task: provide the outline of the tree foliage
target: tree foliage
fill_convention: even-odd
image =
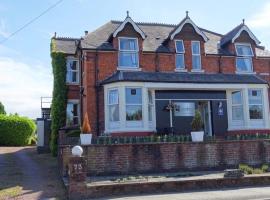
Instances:
[[[4,114],[5,116],[6,112],[4,106],[0,101],[0,114]]]
[[[52,130],[50,144],[51,151],[54,156],[57,156],[58,132],[61,127],[65,126],[66,116],[66,105],[67,97],[66,76],[66,58],[64,53],[54,51],[54,44],[52,39],[51,49],[51,53],[52,65],[54,82],[53,85],[53,96],[51,110],[51,117],[52,121],[51,130]]]

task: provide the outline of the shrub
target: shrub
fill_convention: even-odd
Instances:
[[[268,172],[269,168],[269,165],[267,164],[263,164],[261,168],[263,172]]]
[[[191,123],[192,130],[195,131],[201,131],[203,127],[203,124],[201,114],[199,110],[196,110],[195,113],[195,115]]]
[[[21,146],[30,144],[32,139],[33,139],[35,130],[36,130],[36,126],[34,122],[32,120],[25,117],[15,116],[17,115],[11,115],[7,116],[7,115],[0,114],[0,145],[15,146]]]

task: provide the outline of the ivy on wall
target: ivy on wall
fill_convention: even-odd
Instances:
[[[51,110],[51,120],[52,118],[51,131],[50,148],[53,155],[55,156],[57,155],[58,133],[59,129],[64,126],[65,126],[66,116],[66,108],[67,96],[66,75],[66,57],[64,53],[62,52],[58,52],[55,50],[55,46],[54,39],[52,39],[51,44],[51,57],[52,61],[53,79],[54,79],[53,86],[53,96]]]

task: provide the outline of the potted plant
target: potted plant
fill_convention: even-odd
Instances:
[[[89,125],[88,115],[89,114],[85,113],[82,127],[81,128],[81,132],[80,137],[81,145],[87,145],[91,144],[92,137],[90,123]]]
[[[201,114],[198,109],[197,111],[196,109],[195,114],[195,115],[193,119],[191,124],[192,130],[191,135],[193,143],[194,142],[199,142],[203,141],[204,133],[203,128],[203,124]]]

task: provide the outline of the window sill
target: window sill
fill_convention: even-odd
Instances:
[[[175,72],[187,72],[187,69],[175,69]]]
[[[74,83],[70,83],[66,82],[66,85],[79,85],[79,82]]]
[[[141,71],[142,69],[138,67],[137,68],[133,67],[117,67],[117,70],[124,71]]]
[[[192,69],[191,72],[196,73],[204,73],[205,71],[201,69],[197,70],[199,69]]]
[[[236,74],[256,74],[256,72],[247,72],[235,71]]]

